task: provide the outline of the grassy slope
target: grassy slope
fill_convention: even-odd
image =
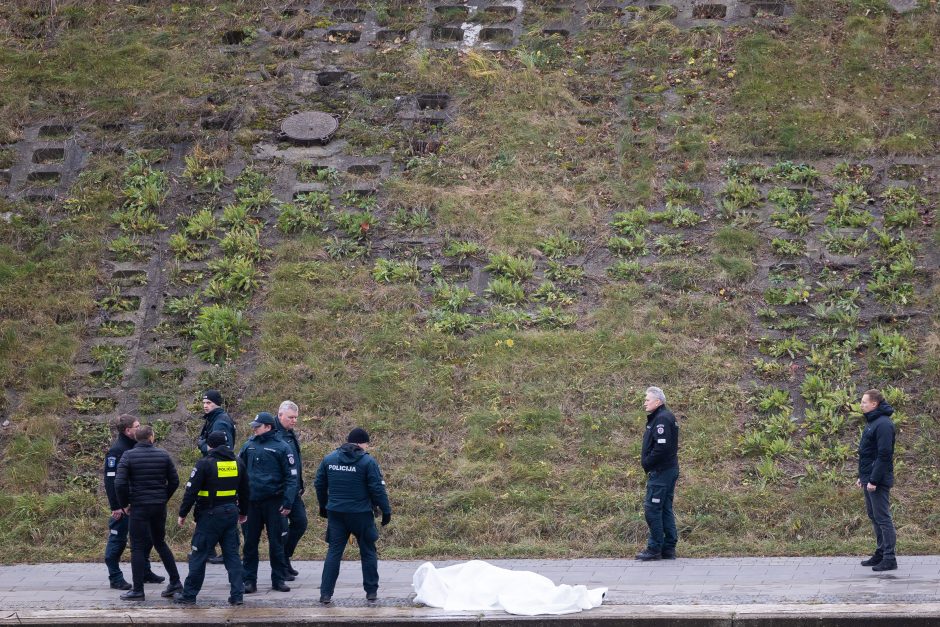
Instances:
[[[740,436],[757,413],[749,402],[755,334],[753,316],[763,294],[747,264],[737,283],[711,261],[724,223],[716,218],[689,233],[704,250],[691,259],[663,257],[636,281],[608,281],[600,267],[573,308],[580,316],[573,330],[492,328],[454,337],[427,328],[428,286],[377,284],[370,275],[372,264],[328,260],[317,236],[296,237],[281,244],[272,263],[261,328],[258,363],[240,412],[271,408],[284,396],[300,402],[308,465],[334,445],[354,423],[373,430],[398,514],[385,539],[385,556],[478,555],[625,555],[643,540],[642,474],[636,461],[643,418],[639,405],[643,386],[663,384],[683,422],[683,477],[676,503],[686,555],[864,552],[871,532],[852,484],[852,459],[805,471],[802,451],[777,462],[781,473],[763,476],[738,452]],[[440,156],[420,160],[387,186],[390,203],[432,207],[436,234],[479,242],[492,251],[527,253],[543,238],[558,231],[570,232],[590,249],[605,247],[612,213],[643,203],[661,209],[666,178],[719,188],[718,164],[729,156],[810,159],[823,155],[936,154],[940,132],[927,93],[936,92],[938,16],[933,9],[903,19],[849,2],[802,2],[796,18],[732,31],[681,32],[658,20],[586,32],[555,58],[556,47],[543,44],[544,55],[463,56],[405,49],[348,61],[375,101],[411,91],[444,89],[457,97],[460,111]],[[16,390],[16,417],[36,416],[5,442],[4,534],[0,559],[91,558],[100,551],[102,501],[82,489],[60,492],[58,479],[39,471],[56,448],[56,419],[67,403],[55,386],[64,374],[39,366],[23,371],[26,355],[46,355],[57,364],[77,349],[82,318],[56,319],[56,300],[43,297],[41,308],[3,310],[3,386]],[[36,70],[35,54],[61,65],[98,37],[96,63],[41,72],[28,109],[12,97],[2,103],[12,119],[40,119],[52,101],[90,108],[104,120],[141,110],[159,122],[183,95],[194,95],[232,73],[220,61],[185,53],[201,46],[184,17],[158,4],[151,9],[112,10],[127,28],[107,38],[100,6],[46,49],[9,37],[2,53],[13,72],[0,75],[8,88]],[[902,552],[937,551],[940,526],[930,507],[936,495],[934,419],[938,411],[937,295],[925,280],[918,288],[918,306],[930,313],[922,325],[905,330],[918,344],[920,379],[879,379],[909,389],[897,495]],[[63,302],[92,302],[96,248],[86,243],[80,255],[55,255],[69,240],[26,241],[19,225],[4,230],[4,273],[24,281],[8,284],[16,295],[41,270],[31,264],[40,257],[65,266],[59,285],[73,290]],[[380,111],[367,104],[345,103],[364,132],[349,138],[372,151],[377,137],[400,141]],[[110,97],[88,88],[117,59],[132,65],[128,81]],[[24,557],[21,547],[37,537],[60,539],[76,526],[83,531],[66,552],[47,541]],[[742,252],[737,239],[729,253],[757,262],[771,254],[766,242]],[[233,17],[200,14],[212,32],[224,30]],[[937,244],[926,226],[911,233],[928,246]],[[321,543],[303,542],[301,555],[321,555]],[[94,228],[108,213],[106,208],[75,229]],[[199,86],[203,63],[216,64],[208,84]],[[20,331],[38,320],[45,332],[32,337]],[[845,444],[855,441],[854,421],[839,436]],[[598,94],[602,101],[588,107],[578,97]],[[174,61],[155,69],[154,55]]]

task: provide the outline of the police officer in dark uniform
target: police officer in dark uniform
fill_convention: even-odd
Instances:
[[[356,537],[360,550],[363,575],[363,585],[368,601],[376,601],[379,581],[376,544],[379,534],[375,524],[373,511],[378,508],[382,513],[382,527],[391,521],[391,510],[382,474],[378,464],[368,453],[370,438],[365,429],[355,428],[348,435],[347,442],[326,456],[319,466],[315,479],[315,484],[320,516],[328,519],[326,537],[329,546],[323,567],[320,590],[320,603],[327,604],[331,602],[342,559],[350,534]]]
[[[246,522],[249,497],[249,482],[243,463],[226,443],[227,435],[219,430],[209,434],[207,439],[208,455],[197,463],[190,476],[179,510],[178,524],[182,527],[189,511],[195,506],[194,515],[196,526],[189,562],[189,573],[184,583],[183,590],[175,595],[175,602],[181,604],[194,604],[204,580],[206,562],[216,543],[220,544],[230,584],[229,604],[241,605],[243,601],[243,569],[239,553],[239,539],[238,524]]]
[[[287,520],[298,491],[298,471],[293,451],[274,430],[275,419],[269,412],[260,412],[250,424],[254,434],[243,446],[239,455],[245,465],[250,485],[250,497],[247,522],[242,526],[245,537],[243,565],[244,569],[245,593],[257,592],[258,549],[262,528],[267,529],[271,567],[272,589],[283,592],[291,591],[285,582],[288,576],[283,543],[288,531]]]
[[[122,414],[112,422],[111,427],[118,434],[105,456],[104,473],[104,486],[111,510],[109,522],[109,536],[106,546],[104,559],[109,571],[110,588],[129,591],[132,586],[124,577],[120,567],[120,559],[127,545],[129,518],[126,511],[120,506],[114,484],[118,464],[124,453],[138,444],[135,438],[136,430],[140,425],[138,418],[127,414]],[[148,559],[144,583],[163,583],[165,578],[152,573]]]
[[[636,555],[636,560],[645,561],[665,559],[675,559],[678,534],[673,509],[673,501],[675,486],[679,476],[678,449],[679,428],[675,417],[665,404],[666,400],[663,391],[657,387],[649,387],[646,392],[644,406],[648,414],[642,449],[642,466],[647,475],[647,487],[644,502],[645,518],[650,531],[646,549]]]
[[[226,437],[225,445],[234,450],[236,433],[234,423],[223,407],[223,399],[219,391],[211,389],[205,392],[202,399],[204,414],[204,422],[197,445],[202,455],[206,456],[208,452],[207,439],[210,433],[220,430]],[[222,557],[217,555],[213,546],[210,551],[208,561],[213,564],[220,564],[224,561]]]
[[[301,448],[296,434],[294,430],[299,416],[299,409],[296,403],[289,400],[284,400],[279,407],[275,427],[280,437],[293,449],[298,475],[298,495],[291,508],[288,518],[289,527],[284,546],[284,550],[288,574],[287,581],[292,581],[299,573],[292,566],[291,559],[298,543],[308,527],[308,521],[305,506],[302,497],[305,491]]]

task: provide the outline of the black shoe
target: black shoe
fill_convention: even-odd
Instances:
[[[372,602],[376,601],[377,599],[377,592],[372,591],[374,592],[367,592],[366,597],[367,601]]]
[[[288,574],[284,577],[285,582],[290,582],[295,581],[296,577],[292,575]]]
[[[635,559],[641,561],[656,561],[662,559],[662,554],[658,552],[653,552],[649,549],[645,549],[645,550],[635,555]]]
[[[131,590],[119,596],[122,600],[131,601],[141,601],[145,600],[145,595],[144,591],[140,590]]]
[[[331,596],[325,595],[321,595],[319,599],[319,603],[326,605],[331,604],[332,602]]]
[[[872,567],[872,570],[876,572],[895,570],[897,569],[897,561],[894,559],[883,559],[880,563]]]
[[[663,551],[660,557],[664,560],[674,560],[676,559],[676,555],[675,551]]]
[[[160,584],[165,581],[165,577],[157,575],[152,572],[144,576],[143,583],[151,583]]]
[[[175,594],[179,592],[181,593],[183,589],[182,583],[178,581],[174,583],[172,582],[161,592],[161,596],[165,598],[169,598],[174,597]]]
[[[220,555],[213,555],[208,558],[208,563],[213,564],[224,564],[224,557]]]
[[[238,598],[234,597],[229,597],[228,602],[231,605],[235,606],[239,605],[243,605],[243,599],[239,597]]]
[[[282,592],[288,592],[292,589],[283,582],[281,582],[272,584],[272,590]]]
[[[255,582],[245,582],[244,587],[244,594],[257,593],[257,586]]]
[[[188,597],[184,596],[182,592],[179,592],[174,595],[173,599],[175,604],[186,605],[195,605],[197,599],[193,597]]]
[[[120,581],[110,583],[110,588],[120,590],[128,590],[132,589],[132,585],[124,579]]]
[[[298,571],[292,567],[292,565],[288,560],[286,571],[290,575],[295,577],[299,575]]]
[[[882,554],[877,552],[868,559],[861,562],[862,566],[870,567],[878,565],[882,560]]]

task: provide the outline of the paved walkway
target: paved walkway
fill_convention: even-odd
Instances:
[[[613,559],[536,560],[490,560],[503,568],[535,571],[557,582],[609,588],[604,607],[590,613],[651,611],[687,613],[691,609],[703,612],[716,607],[737,607],[737,612],[777,606],[800,607],[815,613],[842,606],[864,612],[866,607],[925,608],[940,617],[940,556],[900,557],[898,570],[877,574],[859,564],[862,557],[682,559],[650,563]],[[147,600],[136,604],[120,601],[118,592],[108,588],[104,564],[75,563],[0,566],[0,624],[43,614],[57,617],[101,616],[103,610],[137,620],[163,615],[175,605],[159,596],[162,585],[147,585]],[[380,602],[366,604],[358,562],[344,562],[331,610],[325,610],[317,602],[322,562],[294,562],[301,574],[291,585],[291,593],[270,591],[270,572],[263,562],[259,573],[259,593],[246,595],[246,605],[238,609],[243,618],[256,611],[304,610],[306,617],[330,611],[335,619],[377,617],[386,614],[434,617],[434,610],[418,609],[412,601],[411,577],[421,561],[380,561]],[[186,608],[178,611],[228,613],[228,585],[223,565],[208,565],[206,579],[196,610]],[[186,563],[180,563],[181,574],[185,577]],[[155,561],[154,572],[165,574]],[[455,562],[438,562],[439,567]]]

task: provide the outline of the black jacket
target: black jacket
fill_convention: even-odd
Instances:
[[[877,408],[864,414],[867,423],[861,435],[858,452],[859,458],[859,468],[858,472],[859,480],[863,483],[871,483],[877,486],[891,487],[894,483],[893,466],[893,456],[895,440],[895,429],[891,417],[895,410],[887,402],[882,401]]]
[[[119,504],[122,508],[131,505],[162,505],[166,503],[179,486],[179,478],[173,461],[164,449],[156,447],[151,442],[138,442],[136,446],[123,455],[118,465],[115,481],[115,488]]]
[[[252,436],[242,447],[239,456],[245,465],[250,484],[251,500],[258,501],[278,497],[282,499],[282,508],[291,509],[297,497],[298,473],[292,448],[272,429],[259,436]]]
[[[229,447],[223,445],[210,450],[207,456],[198,461],[190,476],[179,510],[179,517],[185,517],[195,503],[196,509],[194,515],[198,519],[203,511],[222,505],[237,503],[241,514],[246,516],[248,503],[250,499],[248,476],[243,463]]]
[[[214,431],[221,431],[226,434],[227,440],[226,445],[233,450],[235,446],[236,433],[234,424],[231,418],[223,408],[218,407],[204,415],[204,424],[201,431],[198,442],[198,447],[204,457],[208,452],[208,448],[207,441],[208,435]]]
[[[114,485],[117,472],[118,465],[124,453],[133,448],[137,444],[136,440],[130,438],[122,432],[114,441],[105,456],[104,467],[104,485],[111,511],[121,509]]]
[[[376,460],[360,447],[352,443],[346,443],[326,456],[319,466],[314,483],[319,506],[335,512],[350,513],[363,513],[372,511],[376,506],[385,514],[391,514],[391,509],[381,471]]]
[[[287,429],[282,425],[277,417],[275,417],[275,429],[278,433],[283,441],[289,445],[293,450],[295,456],[296,466],[298,473],[298,496],[303,494],[305,490],[305,486],[303,476],[303,465],[300,444],[293,429]]]
[[[678,468],[678,451],[679,429],[675,416],[665,405],[661,405],[648,415],[646,429],[643,440],[641,460],[643,469],[647,472]]]

